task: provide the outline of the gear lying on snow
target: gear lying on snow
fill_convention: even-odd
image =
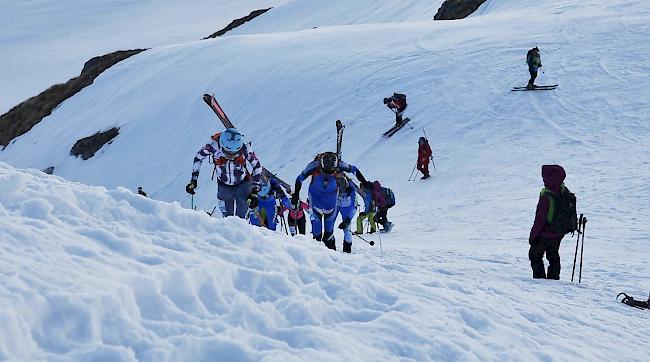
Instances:
[[[647,301],[638,301],[634,299],[634,298],[623,292],[617,295],[617,300],[622,295],[624,296],[621,302],[630,306],[641,309],[650,309],[650,293]]]

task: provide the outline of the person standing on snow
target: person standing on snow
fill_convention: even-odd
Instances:
[[[385,233],[390,232],[394,224],[388,221],[387,216],[388,209],[394,206],[396,201],[394,194],[392,190],[386,187],[382,187],[378,181],[374,181],[372,184],[372,197],[377,209],[375,216],[375,221],[381,225],[382,225],[382,230],[380,230],[381,233]]]
[[[526,62],[529,68],[530,78],[528,82],[527,89],[531,89],[535,87],[534,82],[536,78],[538,73],[538,69],[542,67],[541,58],[538,47],[534,47],[527,52],[527,58]]]
[[[263,177],[259,188],[257,206],[249,210],[249,219],[252,225],[263,226],[271,230],[275,231],[277,227],[277,202],[278,200],[287,208],[291,206],[289,200],[277,181],[273,178],[270,179]]]
[[[311,212],[312,234],[315,240],[322,241],[329,249],[336,250],[335,239],[333,233],[334,225],[337,214],[337,207],[338,185],[337,180],[343,172],[353,173],[360,182],[365,182],[365,179],[357,167],[348,164],[338,159],[336,153],[332,152],[326,152],[319,155],[311,162],[306,167],[296,178],[294,192],[292,196],[292,207],[297,210],[299,203],[299,197],[302,184],[307,178],[311,176],[311,181],[309,187],[309,197]]]
[[[193,195],[196,191],[200,168],[203,161],[207,156],[212,155],[214,162],[218,187],[217,197],[220,211],[224,217],[235,215],[245,219],[248,208],[257,208],[257,194],[262,172],[262,167],[250,145],[245,145],[242,134],[236,128],[229,128],[212,136],[211,142],[207,144],[195,155],[192,170],[191,180],[186,187],[186,192]],[[247,163],[253,167],[250,173],[247,168]]]
[[[432,155],[432,152],[427,140],[425,137],[420,137],[418,143],[418,153],[417,168],[423,175],[421,179],[428,179],[430,176],[428,167],[430,159]]]
[[[363,196],[364,206],[364,210],[360,212],[357,218],[357,225],[356,229],[355,234],[359,235],[363,234],[363,221],[367,218],[370,224],[370,229],[369,233],[373,233],[376,232],[376,223],[374,219],[375,215],[375,206],[372,197],[372,183],[367,182],[365,183],[361,183],[360,188],[361,193]]]
[[[403,120],[402,116],[407,107],[406,95],[398,93],[394,93],[391,97],[382,99],[385,105],[392,111],[394,112],[396,117],[395,120],[395,125],[398,126],[402,124]]]
[[[554,206],[556,197],[568,191],[563,182],[566,177],[565,169],[558,165],[544,165],[542,168],[542,176],[545,187],[540,194],[536,210],[534,223],[531,229],[529,239],[529,257],[534,278],[538,279],[543,278],[559,280],[561,268],[559,250],[561,241],[564,236],[564,234],[551,231],[551,223],[557,209]],[[545,253],[549,263],[548,272],[545,273],[543,258]]]
[[[350,228],[351,223],[356,211],[356,197],[357,189],[356,185],[345,177],[341,177],[339,180],[339,190],[337,208],[342,217],[342,221],[339,225],[338,228],[343,230],[344,234],[343,248],[343,252],[347,253],[351,253],[352,239],[352,234]]]

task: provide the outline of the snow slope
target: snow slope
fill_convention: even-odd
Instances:
[[[626,360],[642,360],[649,345],[643,333],[648,327],[635,309],[608,302],[612,297],[597,287],[539,282],[522,275],[494,277],[520,261],[510,256],[465,256],[458,253],[422,253],[395,251],[391,260],[381,260],[374,249],[360,247],[354,255],[331,253],[307,237],[291,238],[247,225],[237,218],[211,219],[207,215],[136,195],[123,188],[112,190],[75,184],[35,171],[19,171],[0,162],[0,225],[2,230],[0,288],[0,359],[19,360],[203,361],[384,360]],[[591,294],[601,305],[585,306],[579,294]]]
[[[388,215],[397,227],[382,240],[386,259],[379,259],[377,250],[355,240],[352,260],[343,258],[334,268],[341,277],[332,285],[377,284],[414,303],[401,310],[413,317],[386,325],[342,322],[340,329],[324,322],[325,329],[344,333],[310,335],[313,350],[290,351],[295,358],[347,359],[347,353],[361,353],[367,360],[400,359],[427,360],[454,359],[643,360],[648,349],[648,317],[613,300],[620,290],[644,297],[648,290],[649,191],[647,115],[650,111],[648,44],[650,11],[643,1],[488,1],[481,13],[463,21],[387,23],[321,27],[302,31],[238,36],[152,49],[112,68],[0,154],[0,159],[19,167],[43,168],[54,165],[56,175],[87,184],[134,189],[141,184],[153,198],[190,205],[183,188],[189,179],[193,154],[221,127],[199,97],[204,91],[214,92],[233,121],[248,136],[264,165],[291,182],[316,152],[334,149],[334,119],[345,120],[344,159],[396,191],[398,205]],[[564,267],[561,282],[531,281],[527,257],[527,237],[541,183],[540,165],[559,162],[568,170],[567,185],[579,196],[579,210],[588,216],[582,285],[568,283],[575,243],[567,237],[561,250]],[[403,130],[388,141],[378,135],[392,123],[392,115],[380,101],[395,90],[407,93],[414,130]],[[560,88],[551,92],[509,92],[511,85],[523,85],[528,77],[524,61],[526,49],[539,45],[546,74],[540,74],[538,84],[560,82]],[[85,162],[68,155],[74,141],[117,124],[122,134],[93,158]],[[429,182],[406,182],[414,163],[418,138],[425,127],[431,141],[438,171]],[[210,180],[210,167],[204,164],[195,201],[202,210],[213,210],[216,188]],[[277,353],[282,361],[284,347],[253,345],[254,353]],[[200,223],[230,223],[245,236],[252,232],[234,221],[201,219]],[[180,343],[157,344],[164,353],[177,353]],[[357,270],[379,267],[387,274],[367,276]],[[325,18],[335,19],[336,7],[324,9],[314,2]],[[392,317],[398,305],[384,310],[378,320]],[[330,260],[338,256],[316,248],[319,258]],[[249,325],[243,317],[230,319],[231,325]],[[276,243],[291,242],[278,235],[268,236]],[[197,333],[210,333],[209,327],[197,327]],[[318,354],[334,348],[333,355]],[[259,333],[269,338],[269,328]]]
[[[82,0],[49,1],[44,0],[26,1],[3,1],[0,13],[0,21],[3,25],[3,30],[0,34],[0,42],[3,52],[0,62],[0,115],[20,102],[39,93],[54,84],[64,82],[79,74],[85,61],[93,57],[119,50],[146,48],[198,40],[224,27],[234,19],[247,15],[253,10],[281,5],[288,0],[242,0],[234,1],[220,0],[202,1],[194,0],[176,1]]]

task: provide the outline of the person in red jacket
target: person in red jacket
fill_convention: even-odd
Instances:
[[[564,234],[555,233],[549,230],[549,224],[548,219],[550,204],[550,199],[542,192],[539,198],[536,210],[535,220],[530,232],[529,241],[530,246],[529,253],[529,257],[533,274],[533,278],[543,278],[559,280],[560,276],[560,262],[559,247]],[[544,165],[542,168],[542,176],[545,188],[559,195],[563,187],[563,183],[566,176],[565,170],[560,165]],[[545,253],[549,263],[548,272],[545,273],[543,257]]]
[[[420,179],[428,179],[430,176],[428,167],[430,159],[432,155],[432,152],[427,140],[425,137],[420,137],[418,144],[419,144],[418,151],[417,168],[423,175]]]

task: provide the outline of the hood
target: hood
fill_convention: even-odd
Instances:
[[[552,191],[559,192],[560,188],[566,177],[566,172],[561,166],[557,165],[542,165],[542,177],[544,182],[544,186],[548,189]]]

